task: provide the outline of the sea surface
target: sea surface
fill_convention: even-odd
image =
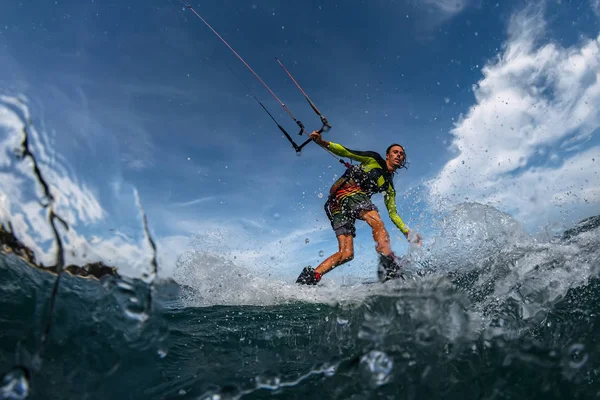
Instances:
[[[260,281],[237,272],[209,281],[155,280],[149,284],[143,280],[116,276],[85,278],[63,273],[55,295],[51,296],[58,275],[35,268],[13,253],[4,251],[0,256],[0,366],[3,377],[0,399],[307,399],[588,399],[600,397],[600,280],[600,217],[589,218],[570,230],[545,241],[520,236],[509,216],[482,204],[462,204],[446,220],[448,228],[461,221],[463,229],[443,233],[431,250],[406,260],[405,279],[382,284],[369,282],[339,285],[325,281],[317,287],[299,287],[292,283]],[[179,280],[195,268],[207,268],[224,262],[217,257],[199,252],[186,259]],[[51,300],[55,301],[53,313],[49,314]]]

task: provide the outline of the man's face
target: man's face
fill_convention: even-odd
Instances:
[[[393,146],[389,151],[386,156],[386,159],[389,160],[394,167],[397,168],[401,167],[404,162],[405,158],[405,154],[404,149],[400,146]]]

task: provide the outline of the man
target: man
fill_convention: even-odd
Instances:
[[[376,243],[376,250],[380,255],[379,280],[383,282],[402,276],[399,266],[391,249],[390,238],[376,207],[371,201],[371,196],[376,193],[383,192],[385,204],[391,219],[408,240],[410,231],[398,214],[396,210],[393,176],[396,170],[406,166],[406,156],[403,146],[394,143],[387,148],[385,161],[377,152],[350,150],[339,144],[323,140],[320,133],[315,131],[310,134],[311,139],[334,154],[360,162],[360,164],[348,168],[344,175],[331,186],[329,198],[324,207],[338,239],[339,251],[324,260],[315,270],[306,266],[295,283],[315,285],[321,280],[322,276],[334,268],[354,259],[353,240],[355,236],[355,219],[362,219],[372,228],[373,237]],[[421,237],[417,233],[415,242],[421,246]]]

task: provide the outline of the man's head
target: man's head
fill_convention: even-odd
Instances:
[[[394,170],[400,168],[406,168],[406,156],[404,148],[399,144],[392,144],[387,148],[386,153],[386,161]]]

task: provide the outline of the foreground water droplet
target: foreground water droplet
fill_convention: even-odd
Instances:
[[[320,250],[318,254],[320,258],[321,257],[324,255],[324,251],[322,250]]]
[[[273,375],[275,376],[258,376],[256,377],[256,381],[257,387],[275,390],[279,388],[281,384],[281,380],[280,377]]]
[[[393,368],[393,361],[385,352],[373,350],[361,357],[360,363],[364,371],[368,374],[372,384],[376,386],[380,386],[388,382],[390,379]]]
[[[158,356],[162,359],[163,359],[167,356],[168,352],[166,349],[159,349],[157,352]]]
[[[307,244],[310,242],[309,238],[306,238],[305,241],[306,245]]]
[[[318,196],[318,198],[323,198],[323,194],[321,193],[319,193]]]
[[[143,323],[149,319],[149,314],[147,309],[150,299],[147,292],[148,287],[139,285],[135,286],[130,282],[128,282],[124,279],[120,279],[116,284],[118,291],[117,298],[123,308],[124,314],[127,318]]]
[[[322,370],[323,374],[328,377],[330,377],[334,376],[337,370],[337,365],[329,365],[322,368]]]
[[[570,359],[569,364],[570,368],[578,369],[582,367],[588,360],[589,357],[587,353],[584,352],[585,348],[583,344],[573,344],[569,349],[568,355]]]
[[[29,393],[29,373],[23,368],[17,367],[9,371],[4,377],[0,389],[0,399],[7,400],[22,400],[27,398]]]

